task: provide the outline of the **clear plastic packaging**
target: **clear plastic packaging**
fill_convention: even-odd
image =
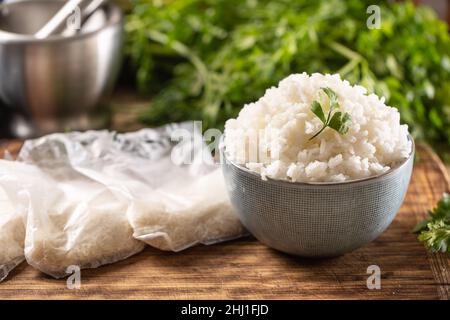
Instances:
[[[4,280],[11,270],[21,263],[25,259],[23,251],[25,232],[25,228],[23,218],[16,210],[13,205],[4,192],[0,189],[0,242],[1,246],[0,251],[0,281]]]
[[[9,272],[25,260],[24,253],[25,228],[26,222],[26,214],[29,203],[29,194],[23,190],[23,186],[24,178],[28,179],[29,176],[33,176],[36,171],[33,167],[28,166],[24,164],[8,161],[0,160],[0,282],[6,278]]]
[[[245,232],[231,206],[225,187],[221,170],[217,169],[189,183],[186,182],[177,188],[163,187],[155,190],[147,196],[135,193],[136,197],[129,212],[129,218],[134,230],[134,237],[162,250],[179,251],[183,250],[198,243],[205,244],[211,244],[236,238],[242,236]]]
[[[128,221],[126,214],[129,203],[128,199],[115,192],[108,187],[89,179],[65,166],[63,161],[53,161],[49,159],[48,164],[36,167],[37,171],[31,177],[25,178],[26,184],[21,191],[29,194],[29,201],[24,252],[28,263],[43,272],[57,278],[67,276],[66,270],[71,266],[77,266],[81,268],[94,268],[104,264],[111,263],[124,259],[142,250],[145,245],[132,237],[133,231]],[[64,160],[64,155],[60,154],[60,160]],[[42,164],[38,161],[34,164]]]
[[[132,133],[121,134],[105,131],[93,131],[50,135],[39,139],[27,141],[19,154],[18,160],[36,168],[38,172],[25,189],[30,194],[25,244],[25,257],[30,264],[42,271],[55,277],[65,276],[67,267],[74,265],[84,268],[91,268],[124,259],[142,250],[146,243],[164,250],[179,251],[198,243],[208,244],[243,236],[246,232],[231,207],[220,170],[213,162],[208,149],[204,147],[200,133],[195,131],[192,123],[168,125],[157,129],[145,129]],[[172,133],[181,129],[192,134],[197,142],[188,141],[177,143],[172,140]]]

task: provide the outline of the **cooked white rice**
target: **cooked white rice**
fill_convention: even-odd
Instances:
[[[269,178],[296,182],[329,181],[339,182],[367,177],[385,172],[409,156],[412,147],[408,137],[408,126],[400,124],[400,116],[398,110],[383,103],[385,98],[380,98],[374,94],[367,94],[367,90],[361,86],[351,86],[348,81],[342,80],[339,75],[305,74],[292,74],[281,81],[278,86],[270,88],[258,101],[245,105],[237,118],[228,120],[225,126],[225,149],[228,158],[234,162],[260,174],[263,179]],[[328,127],[314,139],[309,140],[322,126],[322,121],[310,110],[313,100],[328,101],[321,98],[322,87],[328,87],[337,93],[341,111],[351,114],[352,123],[348,132],[343,135]]]

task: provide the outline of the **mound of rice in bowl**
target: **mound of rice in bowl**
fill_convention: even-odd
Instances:
[[[385,104],[384,99],[372,94],[367,94],[367,90],[361,86],[352,86],[348,81],[342,80],[339,75],[305,74],[292,74],[281,81],[278,86],[270,88],[258,101],[245,105],[236,119],[226,121],[224,145],[227,158],[236,164],[244,166],[250,170],[261,174],[263,179],[269,178],[297,182],[340,182],[368,177],[380,174],[400,163],[410,155],[412,144],[408,139],[408,126],[400,124],[400,115],[396,109]],[[332,101],[324,94],[324,88],[329,88],[337,95],[338,110],[349,115],[352,119],[345,133],[327,127],[317,135],[325,123],[312,111],[313,101],[320,101],[326,117]]]

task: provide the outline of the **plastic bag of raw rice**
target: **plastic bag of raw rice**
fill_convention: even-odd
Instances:
[[[4,160],[0,160],[0,281],[4,280],[11,270],[25,260],[24,253],[25,228],[26,222],[26,215],[29,205],[29,194],[23,188],[25,183],[37,172],[33,167],[22,164]]]

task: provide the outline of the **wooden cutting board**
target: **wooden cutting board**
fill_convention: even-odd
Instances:
[[[428,147],[418,145],[418,156],[405,202],[391,226],[375,241],[353,252],[337,258],[316,260],[294,257],[267,248],[251,237],[210,246],[197,246],[179,253],[165,252],[149,247],[139,254],[124,261],[94,269],[81,271],[81,289],[68,290],[65,279],[56,280],[43,274],[24,263],[17,267],[4,282],[0,283],[0,299],[206,299],[445,299],[450,300],[449,277],[450,254],[429,254],[410,231],[415,224],[427,215],[427,211],[434,206],[444,191],[449,191],[450,182],[445,168],[439,159]],[[369,290],[367,286],[367,268],[372,265],[380,266],[381,273],[381,288]],[[20,142],[7,142],[0,146],[0,155],[7,149],[14,156],[20,148]]]

